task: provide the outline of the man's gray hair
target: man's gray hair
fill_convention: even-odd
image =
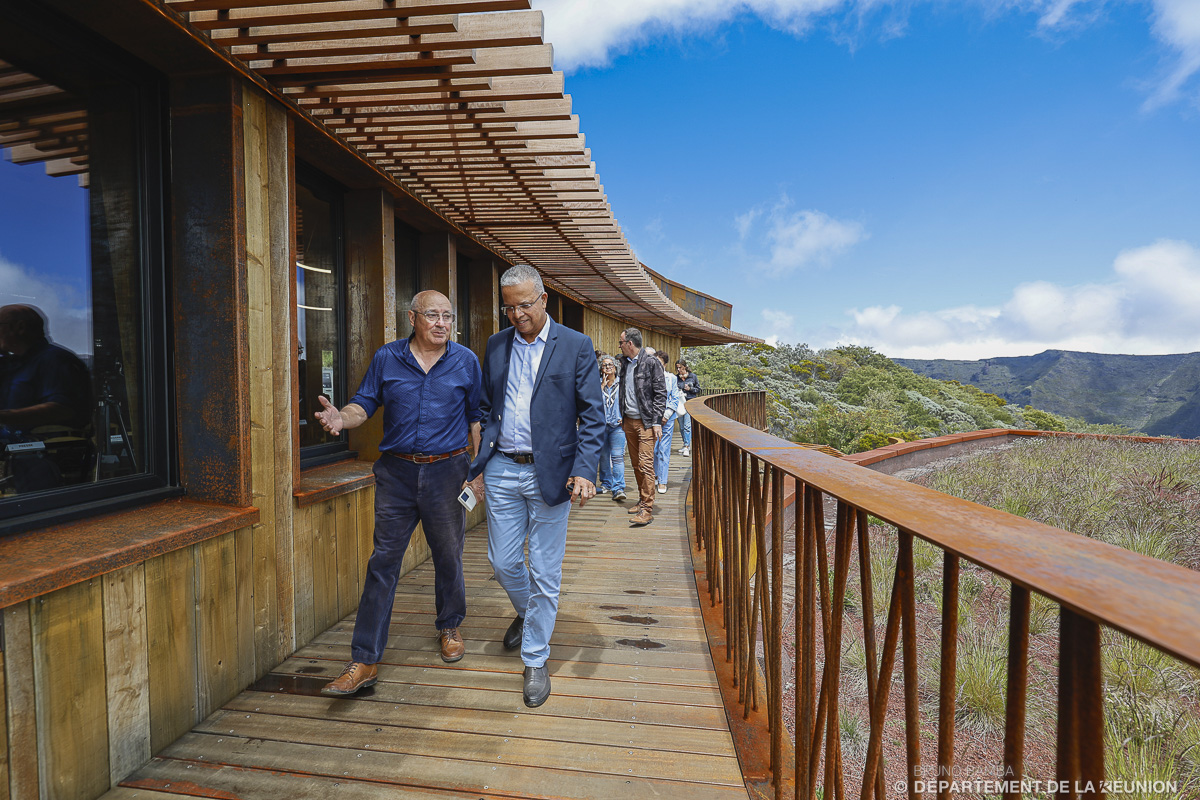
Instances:
[[[526,283],[533,283],[539,296],[545,292],[544,284],[538,271],[529,265],[518,264],[511,267],[502,274],[500,281],[500,287],[510,287]]]
[[[642,335],[639,329],[631,327],[624,330],[622,334],[626,341],[630,342],[636,347],[641,348],[643,344],[643,340]]]

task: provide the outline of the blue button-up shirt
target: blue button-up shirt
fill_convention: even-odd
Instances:
[[[376,352],[356,394],[350,401],[362,407],[369,418],[381,404],[384,409],[384,428],[380,451],[413,454],[442,454],[468,446],[470,423],[482,420],[480,404],[482,374],[478,359],[470,349],[454,342],[448,342],[445,352],[426,374],[411,351],[410,338],[386,344]]]
[[[533,448],[531,430],[530,407],[533,388],[553,321],[547,316],[546,321],[532,343],[527,343],[514,327],[514,339],[509,363],[503,412],[496,447],[503,452],[531,453]]]

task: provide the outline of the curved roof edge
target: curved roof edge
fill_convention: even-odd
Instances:
[[[163,5],[248,73],[263,82],[406,192],[507,261],[534,265],[553,288],[600,312],[698,344],[760,341],[692,313],[673,298],[708,297],[649,272],[636,258],[610,208],[564,87],[563,74],[553,69],[552,47],[544,41],[543,16],[525,0],[344,0],[334,5],[318,0],[165,0]]]

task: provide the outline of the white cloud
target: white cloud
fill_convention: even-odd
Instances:
[[[764,254],[747,257],[755,270],[772,277],[777,277],[805,267],[828,264],[830,260],[865,238],[867,234],[860,223],[835,219],[818,210],[792,210],[793,202],[784,194],[770,209],[759,207],[736,216],[735,223],[744,252],[753,252],[760,241],[766,245]]]
[[[1005,303],[994,307],[964,306],[932,311],[905,312],[895,305],[848,310],[852,325],[831,334],[820,346],[844,343],[866,344],[894,357],[971,359],[1036,353],[1050,348],[1112,353],[1157,354],[1200,351],[1200,273],[1200,248],[1184,241],[1162,240],[1147,246],[1123,251],[1116,257],[1109,281],[1072,286],[1039,281],[1018,285]]]
[[[1175,53],[1175,57],[1166,69],[1166,74],[1147,100],[1146,107],[1152,109],[1174,102],[1187,93],[1187,86],[1192,85],[1191,101],[1200,107],[1200,92],[1196,91],[1193,79],[1200,71],[1200,3],[1195,0],[1154,0],[1154,18],[1152,29],[1155,36]]]
[[[793,340],[795,336],[794,324],[795,316],[781,310],[763,309],[761,315],[763,326],[762,337],[770,346],[775,346],[781,341]]]
[[[545,40],[554,45],[557,67],[569,70],[584,66],[606,65],[613,54],[622,52],[648,38],[665,33],[677,35],[711,30],[722,23],[746,13],[756,14],[774,27],[796,34],[807,32],[814,17],[846,7],[875,5],[876,0],[603,0],[535,0],[534,7],[543,11],[545,16]]]
[[[829,30],[834,39],[854,47],[865,34],[883,40],[905,35],[909,9],[921,4],[947,5],[946,0],[603,0],[534,0],[533,6],[545,12],[545,40],[554,45],[556,66],[569,71],[582,67],[607,65],[612,57],[658,35],[680,36],[711,31],[739,16],[755,15],[774,28],[801,37],[818,25]],[[1200,3],[1195,0],[1140,0],[1151,8],[1152,32],[1170,54],[1162,75],[1150,87],[1146,107],[1153,109],[1179,100],[1200,70]],[[971,0],[968,4],[990,19],[1009,13],[1031,13],[1037,16],[1037,30],[1043,33],[1060,33],[1085,27],[1104,13],[1105,0]],[[1200,93],[1193,93],[1193,99],[1200,104]]]
[[[0,306],[15,304],[30,305],[38,308],[48,317],[48,338],[80,355],[91,354],[90,303],[78,287],[49,283],[28,268],[8,260],[0,254]]]

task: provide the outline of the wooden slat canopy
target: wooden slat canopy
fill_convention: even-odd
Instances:
[[[280,0],[166,0],[165,4],[332,132],[421,200],[507,260],[536,266],[553,288],[604,313],[681,337],[686,345],[758,341],[692,315],[667,298],[641,266],[613,216],[563,86],[563,75],[552,68],[552,47],[544,42],[542,14],[530,9],[528,0],[325,0],[311,3]]]
[[[88,165],[87,132],[87,112],[82,99],[0,59],[0,146],[9,160],[15,163],[44,163],[48,175],[78,175],[82,184],[86,186]]]

